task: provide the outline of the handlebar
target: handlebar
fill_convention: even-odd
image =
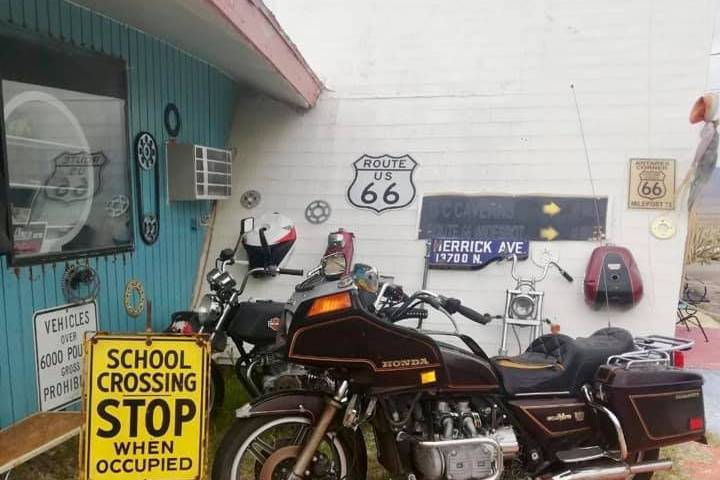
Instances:
[[[422,320],[428,318],[428,311],[424,309],[420,308],[410,308],[403,313],[402,316],[396,317],[392,317],[391,321],[396,322],[407,319],[420,319]]]
[[[458,308],[458,312],[466,318],[473,321],[484,325],[489,323],[493,318],[486,314],[482,314],[466,306],[460,305]]]
[[[543,267],[542,274],[538,277],[532,277],[528,279],[523,279],[517,272],[517,266],[518,258],[517,254],[512,254],[505,257],[508,261],[512,261],[511,275],[514,280],[518,282],[532,282],[533,284],[544,280],[547,276],[548,271],[551,266],[555,267],[558,271],[569,283],[574,281],[573,277],[556,262],[552,261],[547,262]]]
[[[304,270],[302,269],[296,269],[278,268],[277,271],[278,274],[284,275],[303,276],[304,274]]]
[[[490,322],[495,317],[489,314],[483,314],[469,307],[463,305],[459,299],[455,298],[446,298],[443,304],[444,308],[450,313],[458,313],[468,319],[477,323],[484,325]]]
[[[459,299],[455,298],[447,298],[429,291],[421,290],[404,299],[401,305],[386,312],[389,319],[393,322],[409,318],[425,319],[429,315],[426,310],[419,308],[413,308],[413,306],[422,303],[427,303],[437,310],[446,314],[457,330],[457,326],[452,318],[452,314],[457,313],[472,321],[483,325],[487,324],[494,319],[503,318],[499,315],[491,315],[487,313],[483,314],[469,307],[463,305]]]
[[[248,269],[244,276],[239,288],[234,291],[239,295],[241,295],[245,289],[250,276],[257,273],[269,274],[273,276],[278,275],[283,275],[304,276],[304,270],[298,269],[280,268],[276,266],[268,266],[266,267],[259,267]],[[219,271],[224,275],[228,275],[225,271],[227,265],[231,265],[234,263],[232,259],[222,261]],[[230,289],[234,288],[236,284],[234,280],[227,285]],[[211,283],[211,289],[212,287],[212,281],[208,279]]]
[[[559,273],[569,282],[573,282],[574,280],[572,276],[565,270],[558,265],[557,263],[553,262],[554,266],[558,269]]]

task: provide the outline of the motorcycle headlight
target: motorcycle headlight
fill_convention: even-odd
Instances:
[[[524,319],[532,316],[533,312],[534,312],[535,302],[530,296],[523,294],[514,297],[511,301],[510,306],[510,310],[513,315],[513,318]]]
[[[205,294],[200,301],[197,309],[199,322],[203,324],[216,321],[221,314],[222,308],[216,296],[211,294]]]
[[[356,264],[353,268],[352,274],[356,285],[360,290],[374,294],[378,292],[379,288],[379,275],[377,269],[371,265],[363,264]]]

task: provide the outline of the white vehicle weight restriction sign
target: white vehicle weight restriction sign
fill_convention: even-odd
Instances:
[[[48,411],[60,409],[81,399],[83,338],[86,332],[97,331],[97,305],[94,301],[85,303],[65,305],[35,312],[33,318],[37,386],[39,411]]]

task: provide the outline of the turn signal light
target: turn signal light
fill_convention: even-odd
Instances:
[[[434,383],[437,381],[436,372],[435,370],[431,370],[427,371],[424,371],[420,373],[421,384],[426,385],[424,384]]]
[[[310,317],[350,308],[352,305],[349,292],[340,292],[342,293],[333,294],[328,296],[320,297],[314,300],[308,312],[307,316]]]
[[[683,352],[678,350],[673,352],[673,365],[678,368],[684,368],[685,364],[685,359],[684,354]]]
[[[692,431],[696,431],[703,430],[704,428],[704,421],[703,417],[694,417],[690,418],[689,423],[689,429]]]

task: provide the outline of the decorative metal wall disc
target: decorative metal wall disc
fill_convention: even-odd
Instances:
[[[145,170],[149,170],[153,168],[157,160],[158,152],[156,141],[150,133],[145,131],[140,131],[136,137],[135,142],[135,155],[139,166]]]
[[[138,280],[132,279],[126,285],[124,296],[124,304],[126,311],[130,316],[135,317],[139,316],[144,311],[146,300],[144,289],[142,283]]]
[[[119,217],[125,214],[129,209],[130,203],[129,199],[126,195],[120,194],[118,195],[114,195],[111,199],[106,202],[105,209],[107,215],[114,218]]]
[[[159,224],[158,220],[156,216],[151,214],[144,214],[141,221],[141,235],[143,240],[146,244],[151,245],[155,243],[158,237],[159,231]]]
[[[248,209],[251,209],[255,207],[260,203],[261,199],[261,194],[256,190],[246,190],[242,195],[240,201],[242,206]]]
[[[316,224],[321,224],[328,220],[331,214],[331,206],[327,201],[321,200],[316,200],[309,203],[305,210],[305,217],[309,223]]]
[[[673,237],[676,232],[676,228],[675,224],[672,220],[664,216],[660,216],[653,220],[651,227],[651,231],[654,236],[659,239],[669,239]]]

